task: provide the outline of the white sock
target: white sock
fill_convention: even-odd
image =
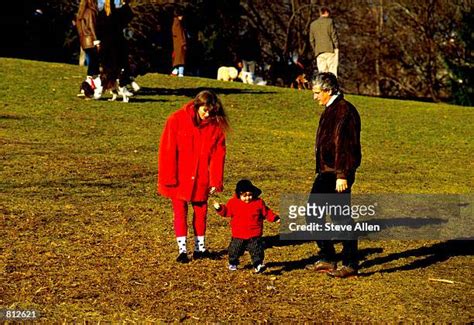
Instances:
[[[195,236],[195,242],[194,251],[204,252],[205,250],[205,236]]]
[[[181,236],[183,237],[176,237],[178,245],[179,253],[179,254],[183,253],[187,253],[186,242],[186,236]]]

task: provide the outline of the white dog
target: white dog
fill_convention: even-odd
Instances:
[[[229,67],[223,66],[219,68],[217,74],[217,80],[226,81],[233,81],[237,78],[238,74],[238,70],[236,68],[232,67]]]
[[[253,73],[244,71],[241,71],[239,74],[239,78],[241,79],[243,83],[250,84],[254,84],[254,78]]]
[[[120,87],[119,83],[119,79],[117,79],[115,84],[114,88],[110,90],[112,97],[109,101],[115,101],[119,95],[120,96],[122,97],[122,101],[128,103],[131,96],[133,96],[133,93],[129,91],[126,87],[127,86]]]

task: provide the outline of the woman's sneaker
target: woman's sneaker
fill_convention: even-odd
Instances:
[[[176,260],[178,263],[182,263],[184,264],[189,262],[189,259],[186,253],[180,253],[177,258]]]
[[[230,264],[229,266],[228,264],[228,269],[231,271],[237,271],[237,265]]]

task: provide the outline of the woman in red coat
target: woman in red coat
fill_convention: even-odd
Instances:
[[[226,149],[225,140],[225,133],[229,127],[228,121],[221,102],[215,93],[207,90],[200,92],[196,97],[170,116],[167,121],[161,137],[159,153],[158,192],[162,195],[171,199],[174,215],[174,227],[179,249],[178,262],[185,263],[189,261],[186,247],[188,202],[192,205],[194,211],[193,218],[193,224],[195,239],[193,259],[209,257],[209,253],[205,248],[205,237],[207,210],[207,201],[209,194],[223,190],[223,174]]]

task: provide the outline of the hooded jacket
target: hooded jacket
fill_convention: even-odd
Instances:
[[[207,201],[210,187],[214,187],[221,192],[223,188],[223,175],[226,150],[225,139],[225,134],[213,119],[209,118],[198,124],[193,102],[191,100],[168,118],[161,137],[159,150],[158,183],[158,192],[162,195],[169,198],[195,202]]]

